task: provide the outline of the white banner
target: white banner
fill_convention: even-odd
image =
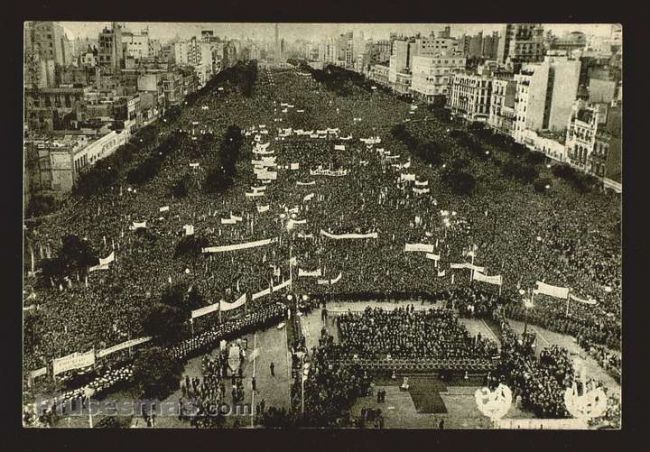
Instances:
[[[254,192],[261,192],[266,190],[267,186],[265,185],[261,186],[251,186],[251,188],[253,191]]]
[[[307,224],[307,220],[305,219],[298,220],[290,219],[289,222],[293,225],[302,225]]]
[[[220,301],[219,306],[221,311],[226,311],[230,310],[235,309],[245,304],[247,299],[247,296],[248,295],[244,294],[234,302],[232,303],[228,303],[224,301]]]
[[[191,311],[191,318],[193,319],[219,310],[220,303],[215,303],[208,306]]]
[[[258,180],[263,180],[261,181],[270,180],[277,180],[277,175],[278,175],[277,171],[268,171],[263,170],[259,171],[256,171],[256,176]]]
[[[449,265],[451,269],[463,269],[467,268],[468,263],[453,263]]]
[[[256,192],[250,193],[246,192],[245,195],[246,197],[251,198],[260,197],[265,195],[265,193],[263,192]]]
[[[597,304],[597,301],[591,298],[587,299],[583,299],[576,296],[570,293],[569,298],[573,300],[584,304],[593,305]]]
[[[107,264],[103,265],[97,265],[89,268],[88,271],[91,272],[97,271],[100,270],[107,270],[109,269],[109,265]]]
[[[378,233],[374,232],[375,233],[361,234],[352,233],[340,234],[332,234],[325,231],[321,229],[320,234],[324,236],[329,238],[338,240],[343,239],[363,239],[374,238],[374,239],[378,238]]]
[[[99,259],[99,264],[100,266],[105,265],[107,265],[115,260],[115,252],[113,251],[108,257]]]
[[[193,168],[198,168],[200,166],[199,163],[190,163],[189,166]]]
[[[53,360],[53,374],[56,375],[70,370],[87,367],[95,364],[95,350],[90,351],[82,354],[78,353],[79,352],[64,357]]]
[[[417,186],[428,186],[428,180],[426,181],[417,181],[416,179],[415,184]]]
[[[47,373],[47,367],[42,367],[42,368],[32,371],[29,372],[29,377],[30,379],[34,379],[40,376],[46,375]]]
[[[240,222],[243,221],[243,217],[237,216],[231,213],[231,214],[230,218],[236,221],[236,222]]]
[[[332,285],[336,283],[341,280],[342,276],[342,272],[340,272],[336,278],[330,280],[324,279],[318,279],[317,284],[322,285]]]
[[[307,239],[313,239],[314,237],[314,235],[312,234],[308,234],[298,233],[297,236],[298,238]]]
[[[414,174],[406,174],[402,173],[400,176],[400,180],[403,181],[415,181],[416,179],[416,175]]]
[[[476,271],[477,272],[481,272],[481,273],[485,271],[485,267],[483,267],[470,264],[472,263],[467,263],[465,266],[467,269]]]
[[[446,273],[446,271],[444,270],[440,271],[438,271],[437,274],[438,277],[444,277]]]
[[[410,244],[406,243],[405,246],[404,251],[407,252],[420,252],[433,253],[434,249],[434,245],[428,244],[416,243],[418,244]]]
[[[193,235],[194,235],[194,226],[192,225],[184,225],[185,233],[186,236]]]
[[[318,277],[322,276],[322,275],[320,267],[319,269],[312,271],[308,271],[300,269],[299,268],[298,276],[301,277]]]
[[[132,226],[129,228],[132,230],[136,230],[142,228],[146,228],[146,221],[142,222],[133,222]]]
[[[427,253],[426,256],[427,259],[430,259],[435,261],[439,261],[441,257],[440,256],[440,255],[433,254],[431,253]]]
[[[342,170],[340,170],[316,169],[318,170],[310,170],[310,175],[315,176],[313,175],[330,176],[336,176],[340,177],[341,176],[345,176],[348,174],[348,170],[340,169]]]
[[[268,245],[272,243],[276,243],[278,241],[277,236],[276,238],[260,240],[259,241],[249,242],[239,244],[218,246],[203,248],[202,251],[204,253],[217,253],[224,252],[241,250],[251,248]]]
[[[268,288],[259,292],[252,294],[252,300],[255,300],[262,297],[270,294],[272,289]]]
[[[303,202],[305,202],[311,200],[313,197],[314,199],[315,193],[311,193],[307,195],[303,198]]]
[[[237,222],[235,219],[231,218],[222,218],[221,220],[221,224],[236,224]]]
[[[262,213],[270,210],[270,205],[266,205],[264,206],[257,206],[257,209],[259,213]]]
[[[160,212],[164,212],[169,211],[170,207],[168,206],[162,206],[164,207],[160,207],[159,210]]]
[[[290,170],[298,170],[299,168],[299,163],[291,163],[290,166]]]
[[[430,190],[429,188],[419,189],[414,187],[413,190],[414,193],[419,194],[425,194],[430,192]]]
[[[291,284],[292,280],[291,279],[287,279],[287,280],[279,284],[280,285],[273,286],[273,292],[275,292],[287,287]]]
[[[101,358],[105,356],[109,355],[115,352],[128,348],[150,341],[152,337],[143,337],[141,338],[129,340],[108,348],[100,350],[96,353],[97,358]]]
[[[537,289],[533,290],[533,293],[538,294],[540,293],[559,298],[567,299],[569,293],[569,289],[561,287],[555,286],[550,285],[543,282],[537,281]]]
[[[473,279],[477,281],[484,282],[491,284],[498,285],[502,285],[502,276],[500,275],[488,276],[478,271],[475,271],[473,275]]]
[[[274,153],[274,151],[272,150],[266,151],[254,148],[253,151],[253,153],[260,155],[270,155]]]
[[[301,186],[306,186],[315,185],[316,183],[316,181],[306,182],[302,182],[298,181],[297,183],[296,181],[296,185]]]
[[[345,151],[345,145],[335,145],[334,147],[334,151],[335,150]]]

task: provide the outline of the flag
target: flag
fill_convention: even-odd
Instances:
[[[160,207],[159,210],[161,212],[165,212],[170,210],[169,206],[162,206],[164,207]]]

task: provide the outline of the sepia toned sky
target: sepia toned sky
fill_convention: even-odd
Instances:
[[[316,41],[349,31],[362,31],[366,38],[378,39],[387,38],[391,32],[407,35],[412,35],[420,32],[427,35],[432,31],[442,30],[446,24],[401,24],[313,23],[280,23],[279,28],[280,37],[289,40],[302,39]],[[249,38],[257,40],[270,40],[274,38],[274,23],[172,23],[150,22],[125,22],[128,30],[136,33],[148,26],[151,38],[166,41],[177,36],[182,39],[187,39],[193,36],[200,36],[201,30],[213,30],[216,36],[234,38]],[[558,35],[573,31],[581,31],[589,35],[610,36],[611,24],[545,24],[544,28]],[[96,38],[101,29],[111,23],[108,22],[61,22],[70,39],[87,37]],[[489,33],[500,29],[500,24],[449,24],[451,28],[452,36],[459,36],[464,33],[472,35],[480,31]]]

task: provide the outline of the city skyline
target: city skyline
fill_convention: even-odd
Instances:
[[[505,24],[423,23],[279,23],[280,37],[289,40],[323,40],[350,31],[362,31],[365,38],[376,39],[387,39],[391,33],[410,35],[420,33],[428,35],[432,31],[437,32],[443,30],[445,26],[450,26],[452,35],[459,36],[463,34],[474,35],[479,32],[489,34],[500,29]],[[162,22],[120,22],[126,24],[130,31],[137,32],[148,28],[150,37],[165,41],[173,39],[177,36],[181,39],[188,39],[194,36],[200,36],[202,30],[212,30],[218,36],[239,39],[248,39],[266,41],[273,41],[275,23],[234,23],[182,22],[178,23]],[[111,22],[77,22],[61,21],[60,23],[64,28],[70,39],[96,38],[98,34],[104,27],[109,26]],[[545,30],[549,30],[558,35],[573,31],[580,31],[588,35],[609,36],[612,24],[543,24]]]

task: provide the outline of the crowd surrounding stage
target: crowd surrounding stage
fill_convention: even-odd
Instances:
[[[412,304],[405,309],[399,308],[394,311],[385,311],[380,308],[373,309],[367,308],[362,314],[348,313],[337,317],[341,340],[339,345],[341,352],[361,358],[416,358],[420,359],[435,358],[491,358],[498,355],[497,345],[492,341],[478,336],[472,337],[459,321],[455,312],[451,310],[414,311]]]
[[[188,315],[179,340],[168,348],[172,356],[180,360],[208,352],[224,338],[231,338],[286,319],[288,308],[301,299],[440,298],[449,302],[448,309],[426,312],[369,310],[339,317],[342,344],[319,347],[310,358],[312,375],[306,382],[305,410],[323,417],[302,422],[314,426],[367,390],[369,382],[361,369],[330,366],[327,361],[341,350],[362,357],[492,357],[497,346],[486,338],[471,338],[458,322],[457,315],[512,317],[572,336],[610,370],[620,372],[621,300],[620,199],[597,191],[578,193],[558,179],[545,194],[499,175],[496,161],[476,161],[448,131],[463,125],[434,119],[424,106],[415,111],[410,104],[382,92],[353,91],[350,96],[337,96],[294,69],[260,71],[252,95],[239,94],[234,83],[224,82],[222,91],[210,84],[175,116],[155,123],[153,133],[136,135],[134,166],[141,163],[172,135],[174,147],[151,179],[144,183],[128,183],[125,173],[109,188],[86,198],[75,194],[57,215],[26,226],[27,267],[35,260],[34,272],[26,267],[24,374],[45,368],[50,377],[52,360],[72,354],[104,349],[148,334],[143,325],[166,288],[180,283],[199,293],[207,313],[195,318]],[[556,394],[573,377],[564,350],[551,349],[532,365],[517,352],[501,377],[514,384],[522,398],[541,416],[563,416]],[[443,180],[440,169],[421,160],[390,134],[392,126],[405,123],[414,136],[433,141],[446,150],[444,166],[465,159],[479,186],[471,196],[456,195]],[[233,124],[241,129],[242,143],[232,185],[222,190],[208,190],[206,175],[219,165],[221,135]],[[73,235],[101,260],[97,269],[76,269],[56,282],[42,265],[61,253],[65,238]],[[185,384],[186,395],[213,403],[222,392],[216,376],[221,365],[205,362],[206,379],[198,386]],[[561,299],[538,292],[530,309],[522,301],[538,281],[569,289],[574,298]],[[201,244],[193,252],[177,253],[179,243],[191,235]],[[123,352],[102,360],[122,370],[130,358]],[[40,372],[31,383],[40,388],[51,380]],[[182,179],[188,192],[181,196],[172,189]],[[283,416],[274,410],[267,414],[269,426]],[[478,277],[498,278],[499,284],[485,282]],[[484,143],[486,151],[498,155],[492,144]]]

